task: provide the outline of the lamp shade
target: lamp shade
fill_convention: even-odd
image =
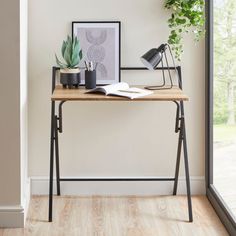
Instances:
[[[163,44],[161,46],[157,48],[153,48],[151,49],[142,56],[141,59],[142,63],[150,70],[154,70],[158,65],[161,61],[163,57],[163,53],[165,50],[167,45]]]

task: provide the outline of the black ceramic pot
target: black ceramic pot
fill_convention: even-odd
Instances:
[[[70,89],[74,87],[74,88],[78,88],[81,80],[80,76],[80,72],[79,68],[74,68],[76,69],[60,69],[60,82],[63,86],[63,88],[67,88],[68,87]]]

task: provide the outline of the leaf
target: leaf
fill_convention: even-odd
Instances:
[[[57,65],[61,68],[66,68],[67,66],[67,65],[61,62],[58,58],[56,54],[55,55]]]
[[[75,45],[74,43],[74,48],[75,48],[77,44],[78,46],[79,41],[78,43],[78,38],[76,36],[74,39]]]
[[[186,23],[186,19],[176,18],[176,23],[181,24],[182,24]]]
[[[64,55],[64,58],[68,65],[69,67],[71,65],[71,61],[72,47],[72,41],[69,40],[66,47]]]
[[[80,44],[77,40],[77,42],[73,50],[73,54],[79,54],[80,50]]]
[[[72,44],[72,39],[68,34],[67,38],[67,42],[68,44]]]
[[[65,51],[67,45],[65,41],[63,41],[63,42],[61,50],[62,56],[64,59],[64,55]]]
[[[71,61],[71,64],[75,64],[75,60],[76,61],[80,59],[79,54],[80,53],[74,53]]]
[[[75,67],[78,66],[78,65],[80,61],[79,54],[78,54],[76,58],[75,57],[72,63],[71,62],[71,67]]]
[[[73,64],[73,65],[77,63],[78,64],[82,58],[82,50],[80,48],[80,43],[78,39],[76,38],[78,37],[75,37],[74,42],[73,52],[72,53],[71,64]]]
[[[77,58],[79,58],[79,52],[77,49],[75,52],[75,49],[72,53],[71,63],[72,62],[73,64],[73,61]]]

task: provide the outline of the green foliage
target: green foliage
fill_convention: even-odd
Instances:
[[[215,78],[214,85],[214,106],[213,110],[214,124],[220,124],[227,123],[228,116],[227,101],[227,84],[218,82]]]
[[[236,101],[235,99],[236,93],[235,89],[236,85],[236,32],[235,28],[236,12],[236,0],[224,0],[226,1],[216,2],[214,6],[214,23],[213,27],[214,37],[214,99],[214,124],[218,124],[229,123],[230,119],[232,122],[233,116],[236,120]]]
[[[183,51],[183,35],[191,30],[194,34],[196,43],[204,36],[205,32],[204,26],[205,22],[204,7],[204,0],[165,0],[165,8],[166,8],[172,11],[171,17],[169,18],[168,23],[171,30],[169,37],[168,42],[171,46],[172,50],[174,51],[176,59],[180,60],[181,55]]]
[[[55,55],[57,64],[61,68],[71,68],[69,69],[77,68],[82,58],[83,57],[81,48],[80,47],[80,43],[78,38],[76,37],[72,39],[70,36],[67,36],[67,40],[62,42],[61,53],[63,58],[65,62],[61,62],[58,58],[57,55]]]

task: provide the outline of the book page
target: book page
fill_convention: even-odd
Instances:
[[[129,88],[129,85],[128,84],[124,82],[121,82],[119,83],[108,85],[98,87],[87,92],[102,92],[106,94],[107,95],[112,93],[118,90],[125,90]]]
[[[110,95],[114,95],[118,96],[125,97],[132,99],[141,97],[146,96],[152,94],[153,94],[153,92],[145,89],[143,89],[132,87],[133,88],[124,89],[120,89],[111,93],[110,94]]]
[[[103,86],[103,88],[106,92],[106,96],[107,95],[116,91],[124,89],[128,89],[129,87],[129,85],[128,84],[124,82],[120,82],[120,83],[113,84],[105,86]]]

